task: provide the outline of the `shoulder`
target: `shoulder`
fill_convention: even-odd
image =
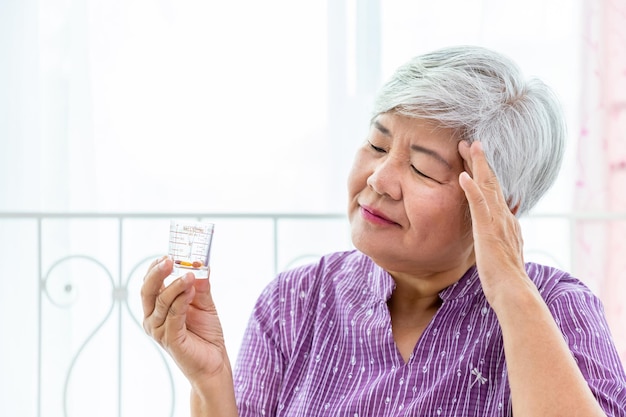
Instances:
[[[341,293],[340,300],[346,297],[342,288],[352,288],[357,281],[353,276],[360,275],[348,271],[360,271],[364,265],[369,265],[369,258],[357,251],[331,253],[321,257],[316,261],[288,269],[276,276],[265,288],[257,300],[251,317],[252,331],[272,340],[273,345],[278,346],[286,357],[291,355],[299,342],[309,336],[316,325],[319,313],[331,311],[325,306],[333,306],[333,312],[337,307],[337,294]]]
[[[570,334],[580,336],[584,333],[591,335],[601,335],[609,341],[611,338],[609,328],[607,323],[603,304],[598,296],[592,292],[590,288],[581,281],[568,273],[553,267],[531,263],[527,265],[528,275],[534,282],[560,328],[566,336]]]
[[[324,287],[335,286],[350,276],[352,271],[372,268],[373,263],[369,257],[356,250],[329,253],[312,262],[292,267],[278,274],[266,287],[261,295],[261,299],[274,298],[278,297],[282,303],[293,302],[299,299],[306,299],[311,291],[319,291]]]
[[[584,327],[590,334],[602,334],[610,340],[609,330],[602,301],[592,290],[579,279],[564,271],[553,267],[531,263],[527,265],[527,271],[529,276],[534,282],[556,321],[559,326],[564,333],[574,332],[580,334]]]
[[[586,284],[566,271],[550,266],[534,263],[527,263],[526,268],[527,274],[537,287],[542,296],[548,305],[560,298],[575,295],[587,299],[592,299],[597,300],[597,298]]]

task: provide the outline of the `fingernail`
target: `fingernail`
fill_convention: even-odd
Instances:
[[[167,256],[163,256],[159,261],[159,263],[157,265],[160,270],[164,270],[165,268],[165,261],[167,258]]]

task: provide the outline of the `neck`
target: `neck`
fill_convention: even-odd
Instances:
[[[439,292],[431,285],[427,285],[419,286],[414,282],[403,277],[393,276],[397,284],[395,289],[387,303],[392,324],[392,329],[394,338],[397,348],[406,364],[413,350],[422,333],[427,327],[441,305],[442,301],[439,296]]]
[[[417,274],[413,273],[399,272],[389,272],[397,285],[391,297],[390,301],[399,307],[409,309],[417,309],[426,310],[438,305],[440,302],[439,293],[446,288],[458,281],[463,275],[475,262],[472,256],[468,260],[449,270]]]
[[[430,283],[419,283],[405,277],[399,277],[392,274],[396,283],[396,287],[388,302],[389,309],[392,316],[396,313],[402,314],[410,312],[417,314],[438,308],[440,304],[439,292],[445,287],[441,288],[437,285],[433,285]]]

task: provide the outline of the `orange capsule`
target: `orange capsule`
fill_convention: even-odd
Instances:
[[[193,267],[196,268],[201,268],[203,265],[203,263],[199,261],[194,261],[192,264]]]
[[[184,261],[180,261],[180,265],[185,266],[191,266],[194,265],[190,262]]]

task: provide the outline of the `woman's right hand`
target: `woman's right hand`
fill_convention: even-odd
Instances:
[[[214,377],[221,380],[225,373],[232,378],[221,326],[210,291],[209,279],[197,279],[189,272],[173,281],[169,286],[165,287],[163,283],[172,271],[173,261],[166,256],[154,261],[150,266],[144,279],[141,294],[144,316],[143,326],[146,332],[168,352],[193,386],[200,388]]]

